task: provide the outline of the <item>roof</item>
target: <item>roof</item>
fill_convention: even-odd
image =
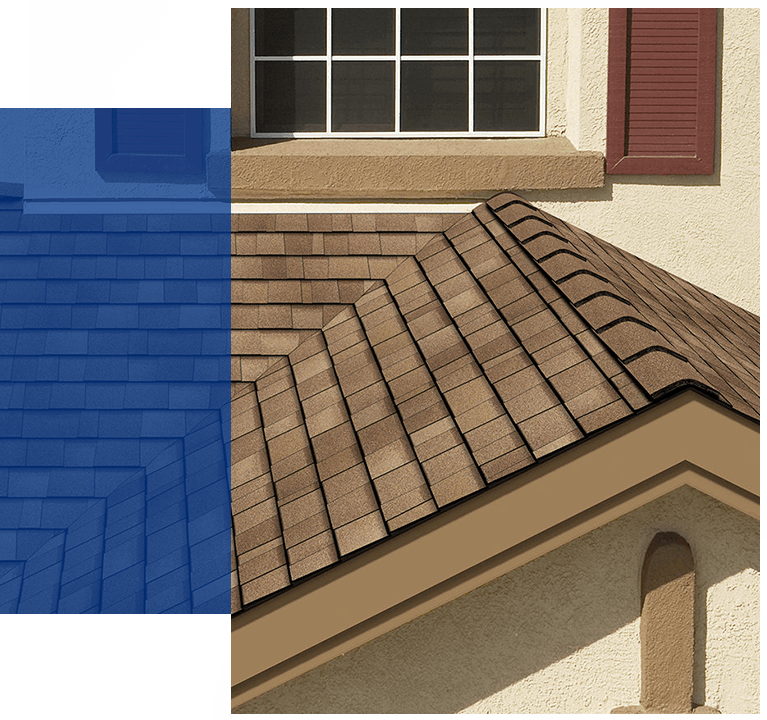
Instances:
[[[232,387],[232,612],[239,611],[368,548],[455,503],[521,472],[686,387],[694,387],[748,418],[758,419],[758,317],[533,207],[519,197],[506,192],[484,203],[437,234],[371,232],[358,233],[329,218],[323,248],[336,243],[350,258],[316,258],[327,274],[306,279],[308,251],[317,240],[308,227],[313,218],[283,220],[284,235],[272,217],[271,234],[237,232],[235,248],[278,245],[284,255],[235,258],[234,277],[267,277],[265,289],[234,281],[233,351],[254,364]],[[300,241],[304,244],[300,281],[288,247]],[[410,245],[384,258],[384,242]],[[381,223],[411,222],[393,217]],[[306,318],[314,310],[314,327]]]

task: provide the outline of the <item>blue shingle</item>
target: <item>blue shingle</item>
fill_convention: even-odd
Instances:
[[[95,410],[108,409],[122,409],[125,405],[125,383],[99,383],[91,382],[86,385],[86,408]]]
[[[102,231],[102,220],[101,216],[95,215],[90,216],[84,216],[90,218],[94,226],[93,228],[94,232],[79,231],[76,236],[73,251],[74,254],[102,255],[106,254],[106,249],[107,245],[106,236]]]
[[[164,303],[165,288],[163,282],[155,280],[138,281],[138,289],[136,302],[141,303]]]
[[[166,438],[177,438],[183,436],[185,428],[185,418],[183,412],[179,411],[159,410],[146,410],[142,412],[141,435],[145,437]]]
[[[147,216],[142,214],[132,214],[127,216],[126,227],[126,232],[147,232]]]
[[[117,277],[121,279],[144,279],[144,261],[143,257],[128,257],[122,256],[117,258]]]
[[[191,585],[193,589],[205,587],[211,583],[223,583],[218,589],[218,593],[225,592],[229,579],[229,569],[223,566],[220,561],[221,557],[225,555],[230,545],[229,532],[219,532],[200,542],[190,546],[191,561],[191,571],[190,575]]]
[[[80,355],[88,353],[89,343],[89,332],[81,330],[52,330],[47,332],[47,335],[44,347],[44,351],[40,353],[61,355],[76,354]]]
[[[203,234],[209,240],[212,227],[210,214],[196,213],[189,213],[185,214],[172,214],[171,229],[177,231],[198,232]],[[189,251],[181,250],[186,254],[193,254]]]
[[[222,318],[222,309],[220,305],[207,305],[199,304],[197,305],[188,305],[180,307],[179,327],[184,328],[195,328],[218,329],[228,326],[230,322],[229,317],[230,309],[226,310],[227,315]]]
[[[56,466],[60,467],[64,465],[64,440],[60,439],[46,438],[48,439],[31,439],[27,441],[27,446],[26,465],[31,466],[49,467]]]
[[[209,407],[210,399],[210,383],[172,383],[169,388],[169,407],[172,409],[193,409]]]
[[[63,357],[59,359],[59,380],[63,382],[82,382],[85,378],[86,357]],[[88,337],[86,332],[84,334],[86,347]]]
[[[125,255],[137,255],[141,254],[140,246],[143,235],[135,233],[119,233],[113,234],[111,233],[106,236],[106,254],[118,256]]]
[[[48,487],[48,497],[93,497],[94,489],[94,472],[91,465],[80,468],[53,468],[50,472]],[[83,441],[65,441],[65,462],[70,449],[74,445],[83,444]]]
[[[86,360],[85,378],[89,381],[116,382],[124,382],[128,380],[128,358],[125,356],[89,356]]]
[[[166,305],[143,305],[139,306],[139,323],[140,327],[148,329],[171,329],[179,327],[180,306],[174,305]]]
[[[123,233],[127,231],[128,225],[128,215],[122,214],[103,215],[103,228],[104,232],[116,232]]]
[[[44,279],[70,278],[72,261],[71,250],[60,256],[41,256],[38,261],[38,267],[37,278]],[[51,250],[55,247],[57,243],[52,243]]]
[[[138,440],[123,440],[107,439],[105,440],[100,440],[97,446],[95,464],[98,466],[105,466],[110,467],[121,466],[123,467],[140,465],[140,444]]]
[[[70,440],[65,443],[64,465],[68,468],[92,468],[95,462],[95,457],[97,444],[97,440],[93,439],[83,439],[81,440]],[[90,495],[93,491],[93,480],[91,476],[89,487]],[[87,493],[73,493],[70,495],[78,495]]]
[[[2,258],[2,263],[0,263],[0,277],[7,279],[36,279],[38,276],[40,258],[34,257],[26,257],[6,256],[0,254]]]
[[[169,553],[182,548],[188,548],[188,543],[186,525],[185,519],[164,527],[156,532],[147,534],[146,541],[147,541],[146,550],[147,563],[152,563],[157,561]],[[188,563],[188,551],[183,554],[183,560],[182,565]]]
[[[147,612],[156,613],[162,612],[190,599],[188,568],[184,566],[157,579],[147,583],[146,588],[146,602]]]
[[[145,612],[144,599],[145,588],[144,579],[144,563],[140,562],[119,572],[104,578],[102,586],[102,612],[110,612],[141,613]]]
[[[103,216],[99,214],[82,214],[71,216],[70,232],[102,233],[103,228]]]
[[[67,328],[71,326],[71,319],[72,311],[71,306],[58,304],[48,304],[44,305],[27,305],[26,322],[28,328]]]
[[[48,409],[50,407],[51,383],[39,382],[31,382],[26,385],[24,400],[24,407],[30,410]],[[37,379],[34,377],[19,377],[20,373],[16,373],[16,367],[22,365],[26,359],[20,357],[14,369],[14,379],[22,380],[23,379],[32,380]],[[35,362],[29,362],[30,369],[34,369],[34,375],[37,376],[37,362],[35,357]],[[30,436],[41,436],[36,433],[25,430],[25,435]],[[25,425],[29,425],[29,419],[26,419]],[[50,436],[47,432],[42,437]],[[40,417],[37,413],[35,417]]]
[[[77,302],[78,290],[79,283],[69,280],[65,280],[59,281],[55,280],[45,281],[45,293],[44,302],[49,303],[72,304]]]
[[[107,578],[143,561],[145,554],[145,540],[143,531],[124,538],[120,537],[106,540],[103,559],[103,576]],[[123,540],[118,545],[115,540]]]
[[[54,214],[49,215],[43,214],[38,215],[32,214],[23,214],[20,218],[18,229],[23,232],[33,232],[37,231],[46,232],[54,232],[59,231],[61,224],[61,216]]]
[[[109,303],[128,303],[135,304],[138,299],[138,293],[139,283],[143,281],[122,279],[120,280],[115,280],[110,283],[110,288]]]
[[[77,437],[79,420],[79,410],[60,410],[56,409],[38,410],[24,410],[23,427],[22,432],[24,437],[33,438],[56,438]],[[29,385],[26,392],[27,397],[35,390],[42,389],[35,385]],[[25,396],[25,405],[31,408],[35,406],[30,400],[28,404]]]
[[[147,226],[146,228],[148,232],[171,232],[172,215],[168,214],[151,214],[146,217],[147,222]]]
[[[175,331],[149,330],[149,353],[153,355],[199,355],[202,351],[202,332],[198,330],[181,330]]]
[[[99,276],[98,265],[99,256],[74,256],[72,260],[70,277],[74,280],[89,280]]]
[[[94,355],[127,355],[129,350],[130,336],[126,331],[95,330],[87,332],[87,353]]]
[[[30,303],[45,302],[48,282],[40,280],[8,280],[6,283],[6,289],[3,301],[4,304],[13,303],[22,303],[26,304]],[[5,258],[0,263],[4,264]]]
[[[141,236],[140,247],[140,253],[147,256],[160,255],[178,255],[180,243],[178,233],[164,232],[149,232]]]
[[[16,232],[19,228],[22,212],[13,210],[0,210],[0,232]]]
[[[145,383],[133,382],[126,385],[126,391],[124,399],[124,407],[135,409],[148,409],[153,408],[164,409],[168,408],[168,384],[159,382],[151,383]]]
[[[225,305],[227,310],[230,310],[229,306],[230,302],[230,292],[231,284],[228,282],[221,282],[219,279],[214,281],[200,281],[196,282],[198,299],[202,303],[215,303]]]
[[[23,412],[20,410],[5,410],[0,412],[0,437],[7,438],[20,438],[22,434],[22,426]]]
[[[95,277],[100,279],[117,278],[117,257],[107,257],[101,256],[96,258]]]
[[[110,292],[110,281],[106,280],[82,280],[73,285],[77,288],[76,302],[81,303],[102,303],[109,302]]]
[[[48,493],[50,471],[45,469],[20,467],[11,467],[9,473],[9,479],[8,496],[21,498],[42,497],[46,497]]]
[[[80,438],[93,438],[98,437],[98,411],[81,411],[78,424],[77,435]]]
[[[191,379],[193,375],[195,358],[188,356],[163,356],[158,359],[158,380],[167,381],[182,381]]]
[[[188,549],[185,544],[184,547],[166,553],[162,555],[156,560],[147,562],[146,571],[146,580],[149,582],[159,578],[173,571],[188,565],[189,561],[189,554]]]
[[[165,290],[165,301],[171,303],[196,303],[198,300],[198,290],[199,284],[192,280],[168,280],[164,282]]]
[[[135,328],[139,326],[139,310],[138,306],[131,304],[111,305],[101,305],[98,310],[97,325],[98,328]]]
[[[34,356],[30,357],[18,356],[14,358],[11,378],[14,382],[19,383],[33,381],[37,379],[37,369],[38,359]]]

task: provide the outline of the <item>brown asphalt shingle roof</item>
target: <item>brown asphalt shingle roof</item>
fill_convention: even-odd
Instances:
[[[537,209],[515,195],[504,192],[466,216],[360,215],[235,216],[233,234],[232,547],[232,612],[236,612],[438,510],[511,475],[685,386],[696,387],[750,418],[758,419],[758,317]]]

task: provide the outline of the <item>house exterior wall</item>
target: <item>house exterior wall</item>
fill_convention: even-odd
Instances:
[[[234,713],[403,713],[477,713],[608,712],[616,707],[638,704],[640,680],[640,647],[639,642],[640,574],[645,551],[656,532],[675,531],[690,542],[696,564],[696,620],[694,701],[725,712],[758,713],[759,675],[759,559],[758,522],[688,487],[683,487],[469,593],[240,706]]]
[[[608,8],[548,10],[547,111],[547,139],[443,141],[444,149],[423,149],[419,143],[378,140],[297,140],[242,149],[233,154],[233,197],[266,200],[408,200],[433,201],[486,198],[501,190],[519,190],[535,205],[753,312],[758,312],[759,202],[759,9],[725,8],[719,12],[717,72],[717,130],[714,175],[704,176],[596,176],[593,165],[606,150]],[[235,10],[233,16],[233,134],[247,135],[249,86],[242,76],[247,73],[247,10]],[[481,141],[480,161],[464,148]],[[648,237],[665,237],[664,243],[648,244]],[[541,149],[538,154],[530,148],[531,142]]]
[[[46,108],[24,110],[24,153],[24,197],[26,201],[47,201],[96,200],[109,201],[147,199],[182,200],[214,200],[217,196],[211,186],[211,157],[226,150],[230,121],[230,112],[221,109],[207,110],[202,113],[202,152],[205,162],[201,171],[194,173],[163,173],[155,171],[101,172],[97,169],[95,159],[95,137],[96,117],[93,109],[75,108]],[[226,184],[222,177],[219,186]]]
[[[533,190],[523,193],[528,200],[547,211],[753,312],[759,313],[759,10],[754,8],[726,8],[720,11],[717,83],[717,113],[719,129],[716,140],[715,173],[711,176],[606,176],[604,188],[560,191]],[[549,10],[549,50],[547,75],[548,133],[567,137],[578,150],[606,150],[608,8]],[[647,245],[647,237],[666,237],[664,244]]]

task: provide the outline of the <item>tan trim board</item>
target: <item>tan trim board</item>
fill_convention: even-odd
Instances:
[[[233,704],[239,704],[472,589],[686,483],[754,516],[758,516],[758,427],[694,392],[678,396],[499,486],[494,487],[400,535],[232,619]]]
[[[604,187],[604,156],[597,151],[578,151],[564,136],[528,139],[366,139],[289,139],[282,142],[233,138],[231,198],[236,201],[296,201],[304,199],[316,201],[367,200],[372,201],[428,199],[482,200],[504,190],[596,188]]]

